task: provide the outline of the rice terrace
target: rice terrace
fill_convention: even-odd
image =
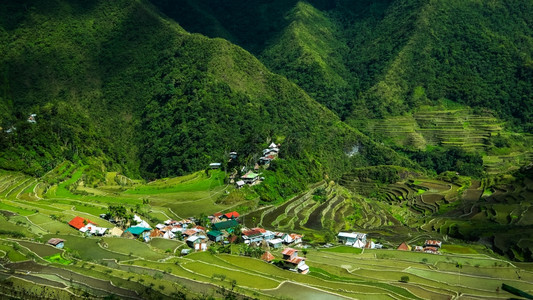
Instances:
[[[428,300],[533,299],[533,0],[267,0],[260,1],[212,0],[2,0],[0,6],[0,299],[228,299],[279,299],[314,300],[353,299]]]
[[[486,181],[416,178],[385,185],[357,180],[355,175],[346,175],[337,183],[324,181],[278,205],[256,207],[258,199],[250,185],[237,190],[222,170],[214,169],[176,178],[162,179],[147,183],[131,180],[117,173],[107,173],[105,185],[90,187],[84,182],[85,166],[66,161],[41,178],[35,178],[15,172],[1,171],[1,216],[2,294],[26,297],[44,296],[51,298],[102,297],[112,295],[122,298],[226,297],[230,294],[262,299],[281,297],[294,292],[309,298],[418,299],[481,298],[505,298],[517,296],[501,288],[503,283],[526,293],[533,292],[532,264],[522,262],[531,246],[529,238],[504,231],[495,231],[493,238],[479,229],[469,227],[471,218],[495,225],[529,224],[530,216],[527,209],[519,215],[520,199],[527,199],[533,195],[531,178],[524,178],[524,187],[510,183],[489,188]],[[223,219],[225,212],[238,211],[239,228],[215,242],[207,239],[208,251],[192,253],[188,237],[177,231],[173,239],[151,234],[151,239],[116,237],[109,233],[97,234],[82,233],[66,223],[79,216],[108,229],[118,225],[105,217],[112,205],[122,205],[149,224],[151,232],[165,230],[158,225],[170,220],[191,220],[187,228],[210,227],[214,217]],[[285,247],[294,247],[310,268],[305,276],[280,267]],[[365,231],[369,243],[380,245],[380,249],[366,245],[360,248],[337,243],[338,232]],[[267,240],[249,243],[247,232],[251,227],[273,233],[284,239],[281,248]],[[414,248],[430,239],[442,240],[439,254],[397,250],[402,242]],[[494,244],[466,243],[456,235],[465,239],[475,232]],[[64,241],[64,247],[58,249],[46,243],[53,238]],[[273,256],[269,263],[262,258],[267,251]],[[503,256],[510,252],[516,255],[514,262]],[[286,243],[290,236],[303,239]],[[212,232],[198,230],[199,235]],[[248,250],[255,246],[259,253]],[[292,233],[284,237],[280,232]]]

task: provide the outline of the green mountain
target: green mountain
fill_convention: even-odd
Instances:
[[[532,125],[531,102],[533,70],[532,65],[532,28],[530,24],[532,5],[529,1],[425,1],[421,0],[371,1],[279,1],[221,4],[217,1],[203,1],[202,6],[185,5],[191,1],[171,1],[153,0],[154,4],[189,30],[212,36],[222,36],[257,54],[269,68],[284,75],[298,84],[317,100],[344,118],[352,112],[352,119],[380,118],[409,112],[424,104],[433,104],[445,99],[480,109],[489,109],[510,122],[511,127],[531,132]],[[191,22],[191,20],[208,20],[210,26],[203,27],[201,22]],[[184,13],[179,13],[184,6]],[[226,35],[219,35],[222,30]]]
[[[223,39],[210,39],[201,35],[188,33],[177,24],[159,14],[148,2],[123,0],[113,2],[49,1],[12,2],[2,8],[1,49],[4,54],[0,59],[3,92],[2,97],[3,112],[1,122],[3,129],[16,128],[10,133],[5,131],[0,134],[0,167],[41,175],[63,160],[83,160],[93,171],[114,170],[133,177],[153,178],[179,175],[205,168],[210,162],[227,160],[228,151],[239,151],[243,163],[250,161],[271,140],[283,144],[282,159],[272,171],[290,175],[293,181],[286,189],[294,191],[305,187],[305,183],[320,180],[325,173],[334,178],[351,168],[369,165],[399,165],[411,167],[416,165],[387,148],[376,143],[344,123],[333,113],[308,96],[303,90],[283,77],[272,73],[251,54]],[[37,114],[35,125],[27,121],[28,115]]]

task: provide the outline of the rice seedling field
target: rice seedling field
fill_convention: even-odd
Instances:
[[[150,240],[150,246],[157,249],[161,251],[164,251],[171,250],[171,253],[174,253],[176,249],[184,245],[185,243],[181,241],[164,239],[162,238],[154,238]]]
[[[116,172],[106,174],[106,186],[83,186],[85,167],[66,162],[42,178],[37,179],[12,172],[0,172],[0,229],[0,258],[11,262],[29,261],[37,265],[7,265],[7,269],[44,271],[37,276],[20,278],[42,286],[60,285],[75,295],[77,288],[84,288],[93,296],[107,296],[110,290],[122,296],[129,291],[142,298],[148,287],[163,298],[177,297],[179,291],[194,297],[223,288],[263,300],[286,293],[290,288],[312,297],[374,299],[447,299],[461,293],[466,298],[512,298],[507,292],[495,290],[503,282],[532,293],[533,274],[531,265],[514,265],[480,245],[460,244],[450,235],[456,226],[463,235],[469,232],[468,221],[476,215],[483,221],[495,225],[527,224],[533,212],[525,204],[533,192],[528,185],[507,184],[499,186],[489,195],[482,196],[486,183],[474,182],[459,194],[460,184],[425,178],[409,179],[387,185],[357,182],[348,176],[339,181],[340,185],[322,183],[279,205],[249,209],[243,218],[246,225],[304,234],[312,243],[314,238],[321,241],[340,230],[365,232],[375,241],[381,241],[388,249],[381,250],[361,249],[344,246],[306,249],[306,262],[311,268],[309,275],[301,275],[251,257],[239,256],[237,247],[229,254],[197,253],[179,257],[180,248],[188,248],[183,241],[154,238],[148,244],[133,239],[85,237],[66,223],[75,216],[82,216],[108,228],[115,226],[100,218],[100,214],[107,212],[108,205],[123,204],[131,211],[138,211],[151,225],[169,218],[189,217],[236,209],[241,203],[226,205],[217,204],[217,199],[233,187],[225,185],[222,171],[200,172],[177,178],[169,178],[147,183],[129,181]],[[418,244],[429,238],[440,239],[448,237],[439,255],[391,250],[402,241]],[[532,248],[533,239],[526,235],[519,237],[512,233],[496,232],[495,245],[525,259],[523,252],[509,246],[508,240],[513,238],[521,249]],[[44,244],[51,236],[66,239],[64,252]],[[317,198],[313,193],[317,187],[325,187],[324,198]],[[15,281],[19,278],[1,270],[0,275]],[[281,258],[281,250],[269,249],[277,259]],[[5,232],[20,232],[25,236],[13,236]],[[410,277],[407,283],[400,281],[405,276]]]
[[[101,244],[103,248],[109,251],[114,253],[126,255],[131,258],[133,256],[139,258],[143,258],[147,260],[157,260],[165,258],[169,255],[168,254],[160,253],[155,251],[150,248],[148,244],[132,239],[117,238],[107,237],[102,238],[103,242]]]

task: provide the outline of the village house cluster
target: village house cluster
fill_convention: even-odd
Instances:
[[[188,254],[190,250],[199,251],[206,251],[210,243],[220,243],[224,244],[235,243],[238,239],[238,227],[240,230],[240,236],[245,244],[254,247],[261,247],[266,245],[270,248],[274,249],[278,249],[285,245],[290,245],[294,246],[302,243],[302,235],[294,233],[275,232],[261,228],[251,228],[241,227],[238,220],[240,216],[238,212],[234,211],[223,214],[219,212],[207,217],[209,218],[210,228],[197,225],[195,218],[190,218],[179,221],[172,220],[168,220],[163,223],[157,224],[153,229],[147,222],[135,214],[133,220],[135,224],[123,231],[118,226],[110,229],[98,226],[96,222],[78,216],[72,219],[68,224],[74,228],[87,235],[100,236],[109,236],[140,239],[147,242],[154,238],[177,239],[184,240],[191,249],[185,249],[181,254]],[[117,220],[111,218],[110,222],[117,223]],[[105,219],[105,213],[100,216]]]
[[[423,246],[418,245],[413,247],[409,245],[405,242],[401,243],[398,247],[397,250],[406,251],[412,251],[429,253],[434,254],[441,254],[440,250],[442,246],[442,242],[437,240],[426,240]]]
[[[181,255],[185,255],[193,251],[206,251],[211,244],[218,243],[224,245],[237,242],[241,237],[244,244],[253,247],[260,247],[264,249],[281,249],[285,247],[301,246],[303,236],[295,233],[287,233],[267,230],[259,227],[251,228],[242,227],[239,222],[240,213],[234,211],[223,214],[219,212],[207,217],[209,224],[208,228],[197,225],[196,218],[190,218],[179,221],[167,220],[163,223],[157,224],[153,229],[147,222],[135,214],[133,218],[133,225],[124,230],[117,226],[111,229],[98,226],[96,222],[77,216],[67,224],[87,235],[117,237],[137,239],[147,242],[153,238],[176,239],[183,240],[189,248],[181,250]],[[284,257],[280,262],[283,268],[304,274],[308,273],[309,268],[305,263],[305,258],[298,256],[298,251],[293,248],[285,248],[282,253]],[[63,248],[65,240],[57,238],[52,238],[47,243],[58,248]],[[260,259],[270,263],[276,258],[267,250]],[[113,223],[119,223],[118,219],[109,219]],[[106,214],[102,214],[101,218],[106,218]]]
[[[262,150],[262,155],[259,159],[255,164],[253,170],[247,170],[247,166],[242,166],[240,170],[243,175],[239,177],[236,172],[230,176],[230,183],[233,183],[239,189],[247,185],[251,185],[260,184],[263,179],[265,178],[261,177],[260,168],[267,168],[271,165],[269,164],[278,157],[280,149],[280,144],[271,143],[267,148]],[[229,153],[229,162],[238,158],[237,152],[233,151]],[[212,169],[216,169],[221,168],[222,164],[220,163],[212,163],[208,166]]]

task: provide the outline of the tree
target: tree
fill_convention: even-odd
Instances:
[[[409,276],[405,275],[403,276],[401,276],[400,282],[408,283],[410,279]]]

